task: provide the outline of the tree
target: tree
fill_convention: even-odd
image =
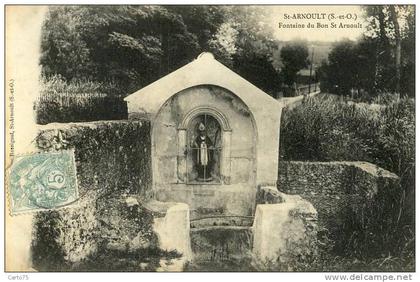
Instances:
[[[349,40],[342,40],[334,45],[328,56],[328,62],[323,62],[318,70],[323,90],[342,95],[349,95],[353,89],[359,94],[361,94],[361,90],[372,91],[375,87],[375,59],[376,45],[368,37],[357,42]]]
[[[92,71],[92,65],[90,59],[90,50],[87,45],[78,29],[81,23],[79,19],[80,10],[74,7],[62,6],[64,7],[51,8],[48,16],[44,24],[42,31],[41,52],[40,63],[43,67],[42,71],[44,75],[50,76],[55,74],[59,74],[63,77],[70,80],[74,78],[86,77],[90,77],[94,71]]]
[[[389,8],[390,13],[390,17],[394,27],[395,45],[395,70],[396,82],[395,91],[400,94],[400,90],[401,68],[401,39],[400,26],[398,20],[398,15],[394,5],[390,5]]]
[[[213,37],[213,36],[226,21],[226,12],[223,6],[215,6],[200,5],[196,6],[166,6],[164,7],[173,12],[182,16],[183,21],[187,27],[188,31],[196,35],[199,44],[202,49],[201,51],[209,51],[209,43]]]
[[[282,48],[280,52],[281,62],[282,60],[283,67],[281,72],[285,82],[287,85],[292,86],[296,81],[296,76],[298,71],[302,69],[307,67],[309,62],[308,59],[308,48],[306,42],[300,41],[294,41],[296,42],[289,43]]]
[[[280,77],[278,71],[274,68],[273,61],[273,53],[278,48],[273,37],[273,32],[270,23],[266,20],[270,18],[268,15],[270,10],[263,6],[228,6],[226,9],[227,17],[232,26],[236,31],[235,37],[236,37],[235,47],[236,51],[231,55],[232,59],[232,69],[239,74],[269,94],[275,97],[280,87]]]
[[[413,6],[407,6],[405,10],[405,19],[406,25],[402,28],[401,53],[401,81],[405,83],[400,84],[401,92],[413,97],[415,96],[415,64],[416,60],[415,53],[415,14]]]
[[[201,49],[197,35],[190,31],[184,21],[183,15],[174,7],[147,6],[65,6],[63,7],[51,7],[43,28],[42,48],[43,54],[41,61],[44,75],[49,76],[56,74],[60,74],[67,79],[80,78],[88,78],[99,81],[113,81],[120,85],[123,92],[130,92],[142,87],[175,69],[190,61],[200,53]]]
[[[366,18],[368,22],[366,36],[376,42],[376,74],[375,78],[376,84],[376,92],[395,92],[414,96],[414,85],[412,82],[414,79],[414,67],[412,63],[414,59],[414,48],[415,44],[414,35],[415,21],[414,23],[415,11],[414,5],[380,5],[376,6],[365,6]],[[400,83],[404,77],[404,84]]]
[[[234,28],[234,24],[229,21],[222,24],[213,36],[209,41],[209,47],[210,51],[214,54],[217,59],[229,67],[233,67],[233,57],[235,53],[236,55],[237,50],[236,41],[237,43],[238,31]]]
[[[375,83],[374,92],[380,91],[389,88],[389,84],[393,77],[392,66],[392,58],[391,45],[388,33],[388,18],[386,14],[386,11],[383,6],[366,6],[365,9],[367,19],[369,23],[367,26],[367,37],[376,40],[372,43],[376,45],[376,52],[374,56],[376,60],[375,65],[375,74],[374,81]]]
[[[335,45],[329,54],[328,59],[329,62],[327,70],[328,78],[330,81],[330,83],[334,88],[333,92],[342,95],[347,95],[354,86],[357,74],[357,69],[355,68],[357,59],[355,52],[355,43],[349,40],[345,40],[340,42]]]
[[[278,74],[272,64],[272,55],[275,45],[271,33],[263,22],[267,9],[260,7],[234,6],[144,6],[120,5],[118,6],[65,6],[51,7],[43,27],[42,40],[42,54],[41,63],[44,76],[50,77],[58,74],[67,80],[87,78],[91,80],[101,82],[110,81],[118,85],[121,92],[126,94],[145,86],[196,58],[201,52],[208,51],[215,53],[215,57],[265,91],[273,93],[278,85]]]
[[[414,27],[414,6],[382,5],[383,6],[365,6],[366,18],[369,22],[364,36],[356,42],[344,41],[336,44],[329,54],[328,63],[324,63],[318,71],[320,75],[323,88],[334,93],[348,95],[351,90],[365,90],[371,98],[385,92],[396,92],[405,95],[414,96],[414,48],[415,44]]]

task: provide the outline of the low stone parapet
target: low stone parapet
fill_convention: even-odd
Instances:
[[[150,133],[150,122],[146,121],[103,121],[80,123],[56,123],[38,126],[39,133],[36,139],[36,148],[40,152],[67,150],[74,150],[79,199],[72,204],[54,211],[40,211],[33,218],[32,257],[33,267],[39,270],[61,270],[62,265],[79,263],[94,255],[103,245],[118,249],[126,248],[126,243],[133,245],[131,241],[133,235],[138,233],[137,229],[145,230],[149,238],[145,241],[153,241],[148,232],[150,225],[148,221],[148,215],[140,213],[132,217],[141,207],[128,207],[129,203],[125,204],[125,198],[135,195],[141,199],[146,200],[152,198],[151,181],[151,167],[150,150],[151,146]],[[144,240],[137,237],[138,245],[145,245]],[[138,218],[138,223],[131,219],[126,217]],[[114,230],[123,231],[119,233]]]
[[[167,209],[164,217],[155,217],[154,220],[153,228],[158,237],[159,244],[159,248],[168,251],[176,251],[181,253],[185,261],[191,260],[192,256],[190,240],[190,230],[189,205],[182,203],[176,203]]]
[[[400,189],[398,176],[373,164],[365,162],[314,162],[292,161],[280,161],[279,166],[278,190],[291,195],[298,195],[312,203],[319,215],[319,231],[332,241],[334,246],[339,252],[349,244],[343,236],[349,230],[355,230],[356,226],[361,230],[365,230],[374,224],[375,220],[384,216],[383,212],[387,207],[399,204],[396,195],[400,194],[398,189]]]
[[[301,260],[310,260],[317,251],[315,242],[317,233],[317,212],[311,203],[298,196],[289,195],[276,191],[274,187],[263,187],[259,189],[260,201],[268,200],[275,203],[257,204],[253,228],[253,253],[256,259],[262,262],[268,261],[286,265],[291,263],[298,258]],[[264,196],[270,195],[264,199]]]

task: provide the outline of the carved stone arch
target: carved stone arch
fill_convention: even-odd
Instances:
[[[178,128],[178,182],[187,183],[186,179],[187,175],[186,153],[187,147],[187,130],[191,121],[197,116],[206,114],[212,116],[219,122],[221,129],[221,135],[222,147],[220,167],[220,173],[222,184],[230,184],[230,179],[231,167],[230,163],[231,149],[231,136],[232,130],[226,117],[218,110],[212,107],[203,106],[195,108],[186,114]]]
[[[200,115],[201,115],[205,114],[210,115],[217,119],[223,131],[231,131],[231,128],[227,119],[223,113],[212,107],[202,106],[203,107],[198,107],[192,110],[186,115],[178,128],[180,130],[186,130],[191,120]]]

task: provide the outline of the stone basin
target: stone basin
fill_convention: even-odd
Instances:
[[[233,260],[238,259],[242,259],[251,255],[252,249],[252,226],[209,226],[207,227],[191,228],[190,233],[192,254],[194,262],[212,261],[212,262]]]

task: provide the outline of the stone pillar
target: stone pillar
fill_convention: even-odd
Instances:
[[[166,215],[163,217],[154,219],[154,231],[157,233],[159,241],[159,247],[164,250],[170,251],[175,250],[180,253],[182,253],[185,261],[191,260],[192,254],[190,242],[190,229],[189,206],[186,204],[181,203],[177,203],[166,211]]]
[[[257,205],[253,227],[254,240],[253,241],[253,253],[258,260],[263,261],[279,261],[280,263],[289,262],[295,257],[305,255],[308,253],[316,252],[314,243],[316,239],[316,227],[317,213],[312,204],[298,196],[291,196],[283,194],[284,203],[272,204],[263,204]],[[306,251],[310,248],[310,252]]]

